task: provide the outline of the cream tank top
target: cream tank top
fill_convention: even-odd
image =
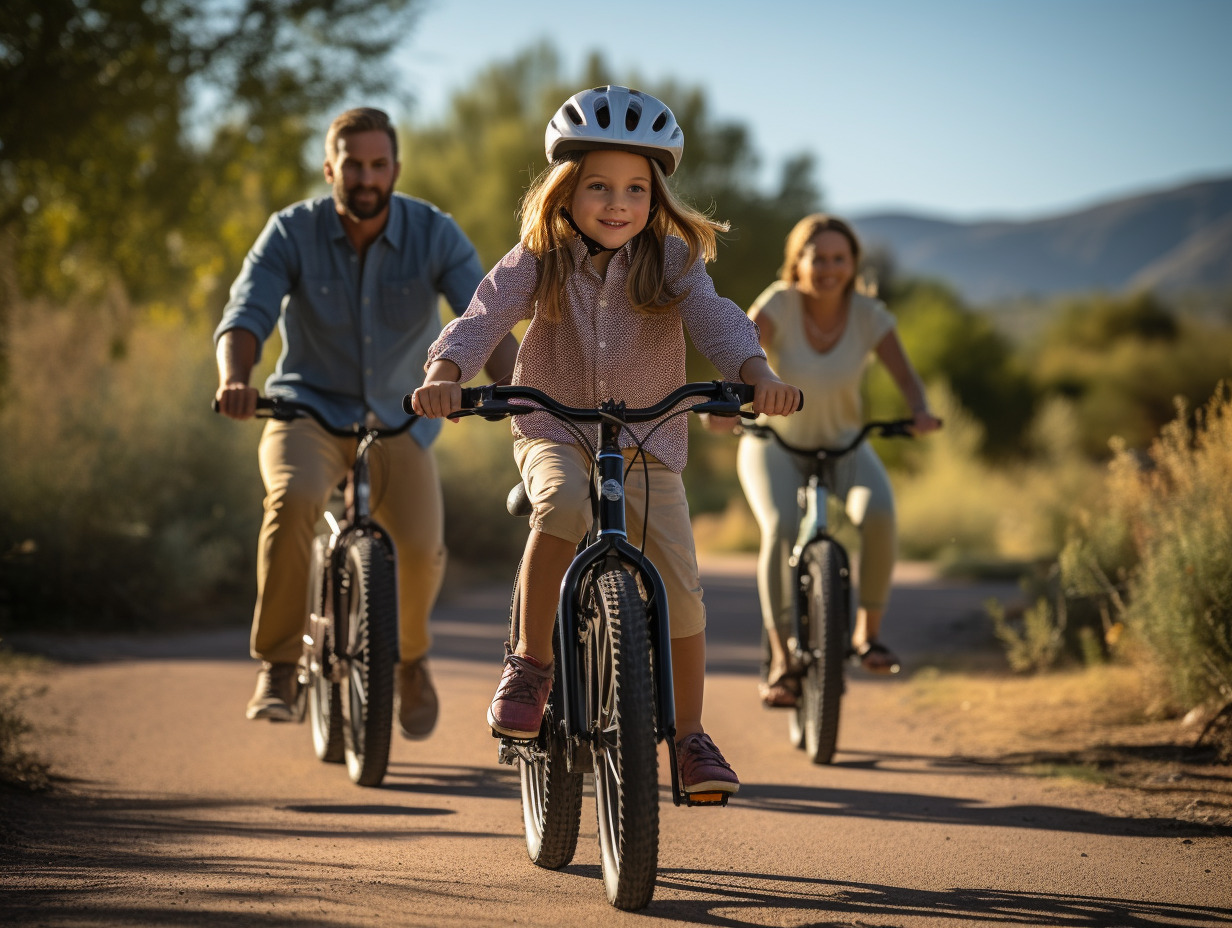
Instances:
[[[844,444],[854,438],[864,422],[861,388],[863,376],[876,346],[895,326],[895,319],[881,301],[853,292],[846,328],[830,351],[819,352],[809,342],[804,327],[802,295],[792,286],[778,280],[758,297],[750,311],[756,310],[770,320],[774,328],[773,342],[766,347],[769,363],[781,379],[800,388],[805,396],[803,409],[787,417],[759,417],[758,423],[772,427],[786,442],[799,447],[834,446]]]

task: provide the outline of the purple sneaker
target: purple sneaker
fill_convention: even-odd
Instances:
[[[685,793],[720,792],[735,794],[739,788],[738,778],[717,747],[706,733],[695,733],[685,737],[676,746],[681,783]]]
[[[506,657],[502,677],[487,714],[487,721],[495,733],[519,740],[533,739],[538,737],[544,712],[553,682],[553,665],[545,666],[535,659],[514,654],[506,644]]]

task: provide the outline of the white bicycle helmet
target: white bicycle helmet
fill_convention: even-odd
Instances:
[[[545,145],[548,162],[552,164],[568,152],[613,148],[635,151],[658,160],[666,175],[672,175],[683,157],[683,133],[670,109],[653,96],[621,86],[606,85],[577,93],[568,99],[551,119],[546,130]]]

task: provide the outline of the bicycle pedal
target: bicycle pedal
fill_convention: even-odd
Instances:
[[[685,793],[687,806],[726,806],[729,798],[731,794],[723,791],[713,791],[709,792]]]
[[[518,755],[511,742],[503,738],[498,747],[498,763],[508,765],[513,765]]]

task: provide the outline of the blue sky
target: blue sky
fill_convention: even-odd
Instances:
[[[416,108],[400,117],[431,121],[446,109],[451,93],[468,86],[482,69],[546,39],[562,54],[565,74],[579,74],[586,55],[598,50],[618,77],[632,73],[704,87],[713,117],[745,123],[764,162],[762,182],[792,153],[811,152],[828,209],[849,215],[885,209],[903,209],[956,218],[1028,218],[1053,214],[1123,195],[1232,172],[1232,0],[760,0],[626,0],[618,3],[493,0],[427,0],[416,29],[403,44],[398,61]]]

